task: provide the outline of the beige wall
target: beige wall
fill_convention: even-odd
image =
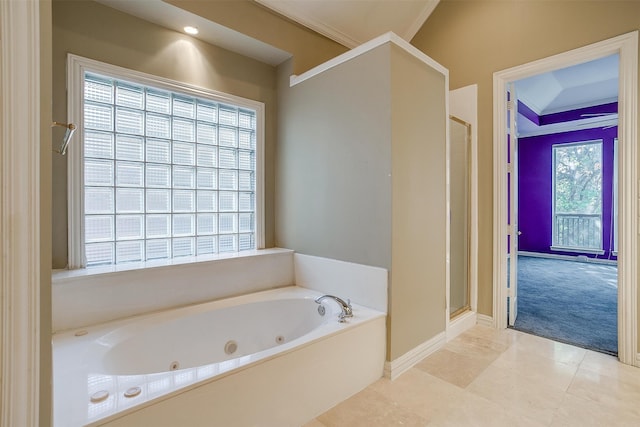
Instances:
[[[484,0],[441,0],[436,9],[412,41],[414,45],[439,62],[450,70],[450,87],[453,89],[472,84],[478,84],[478,145],[479,185],[478,312],[488,315],[492,315],[492,153],[493,101],[492,97],[493,73],[499,71],[626,33],[640,28],[640,2],[634,1],[506,1]]]
[[[381,47],[289,88],[290,63],[279,66],[279,136],[276,173],[276,244],[305,254],[382,267],[390,268],[391,245],[389,224],[391,216],[391,173],[390,150],[391,129],[389,120],[390,90],[389,47]],[[363,75],[362,69],[371,70]]]
[[[294,74],[300,74],[348,50],[347,48],[305,27],[274,13],[252,0],[220,0],[212,1],[190,0],[164,0],[169,3],[237,31],[293,54],[294,59],[292,70]]]
[[[445,77],[393,44],[385,44],[289,88],[290,63],[279,67],[279,138],[276,173],[276,218],[277,244],[302,253],[387,268],[390,272],[387,359],[393,360],[445,330],[445,222],[446,218],[445,181],[445,155],[446,103]]]
[[[273,196],[274,190],[274,154],[276,142],[276,72],[274,67],[211,45],[120,12],[91,1],[73,1],[53,0],[53,119],[59,121],[66,122],[66,54],[70,53],[132,69],[259,101],[265,103],[266,128],[265,151],[265,227],[267,247],[273,246],[274,234]],[[55,155],[53,161],[53,268],[64,268],[67,262],[67,252],[66,157]]]
[[[388,359],[392,361],[445,330],[446,228],[446,128],[448,124],[446,113],[446,84],[444,75],[428,66],[397,46],[392,46],[391,66],[392,166],[392,204],[391,245],[392,253],[390,307],[390,337],[388,345]]]

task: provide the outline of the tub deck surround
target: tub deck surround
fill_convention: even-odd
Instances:
[[[200,258],[180,258],[168,261],[74,270],[59,270],[54,273],[52,294],[53,316],[53,331],[59,332],[102,323],[128,317],[271,289],[294,285],[344,297],[358,304],[387,313],[387,269],[295,253],[282,247]]]
[[[381,376],[384,361],[385,313],[353,304],[354,317],[346,323],[338,323],[339,305],[325,302],[326,314],[320,317],[315,300],[321,293],[294,286],[261,292],[107,323],[93,327],[56,334],[53,339],[54,379],[54,427],[95,426],[112,422],[116,425],[136,425],[140,422],[157,422],[155,417],[166,418],[162,411],[173,404],[170,399],[178,396],[191,402],[189,392],[196,389],[194,397],[206,393],[243,396],[244,391],[228,385],[271,373],[282,357],[315,362],[300,369],[312,371],[322,366],[324,354],[335,351],[337,360],[351,361],[345,366],[338,366],[336,372],[325,372],[322,376],[340,375],[356,381],[336,393],[335,385],[331,385],[328,396],[313,399],[325,405],[332,405],[358,391]],[[286,408],[274,408],[272,416],[258,412],[256,420],[266,420],[264,425],[294,425],[305,422],[328,408],[310,407],[308,413],[298,413],[288,421]],[[225,399],[204,406],[220,406],[216,409],[221,425],[240,425],[251,420],[247,414],[237,415],[233,411],[251,412],[251,408],[235,408]],[[172,421],[189,419],[193,426],[210,425],[212,418],[198,420],[197,409],[194,414],[177,414]],[[283,377],[282,384],[291,380],[286,369],[274,377]],[[279,391],[279,379],[272,383],[273,393],[286,393],[287,389]],[[103,400],[95,394],[104,390],[110,394]],[[212,408],[202,408],[201,412],[210,418]],[[231,377],[248,370],[252,372],[239,375],[237,380]],[[236,424],[227,424],[240,415]],[[99,402],[90,402],[92,394]],[[349,354],[342,355],[345,345]],[[127,392],[134,397],[124,397]]]
[[[387,313],[387,297],[388,271],[382,268],[297,253],[293,254],[294,263],[295,281],[296,285],[324,293],[336,295],[346,299],[348,298],[361,305]]]
[[[293,250],[273,248],[229,254],[222,254],[214,257],[180,258],[160,262],[136,263],[110,267],[100,267],[77,270],[63,270],[54,272],[52,290],[53,328],[54,332],[67,330],[153,312],[292,285],[295,283],[293,269]]]

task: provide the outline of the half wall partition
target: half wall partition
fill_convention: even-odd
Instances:
[[[448,225],[446,167],[446,143],[448,135],[448,71],[393,33],[388,33],[299,76],[290,77],[292,66],[291,61],[280,66],[278,81],[278,135],[276,183],[276,244],[300,253],[385,268],[389,270],[389,306],[387,324],[387,375],[393,378],[444,343],[446,322],[447,240]]]

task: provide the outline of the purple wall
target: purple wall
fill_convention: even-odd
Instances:
[[[618,103],[615,102],[587,107],[555,113],[538,116],[534,111],[521,101],[518,101],[518,113],[526,118],[538,126],[560,123],[583,119],[595,115],[600,115],[604,116],[610,114],[616,114],[618,111]]]
[[[602,139],[603,173],[602,179],[603,201],[602,219],[604,255],[597,255],[598,258],[616,258],[611,254],[612,212],[613,142],[617,135],[617,126],[604,130],[600,128],[524,138],[519,139],[518,148],[518,166],[519,170],[518,195],[518,228],[522,233],[519,238],[519,250],[532,252],[576,255],[581,253],[552,251],[550,247],[552,243],[552,200],[553,160],[552,147],[556,144]],[[596,256],[592,254],[583,254],[592,257]]]

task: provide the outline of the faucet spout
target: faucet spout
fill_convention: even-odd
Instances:
[[[341,308],[341,312],[338,317],[341,323],[345,322],[347,318],[353,317],[353,312],[352,307],[349,300],[346,302],[342,299],[336,296],[326,294],[314,300],[316,303],[321,304],[324,299],[330,299],[338,303]]]

